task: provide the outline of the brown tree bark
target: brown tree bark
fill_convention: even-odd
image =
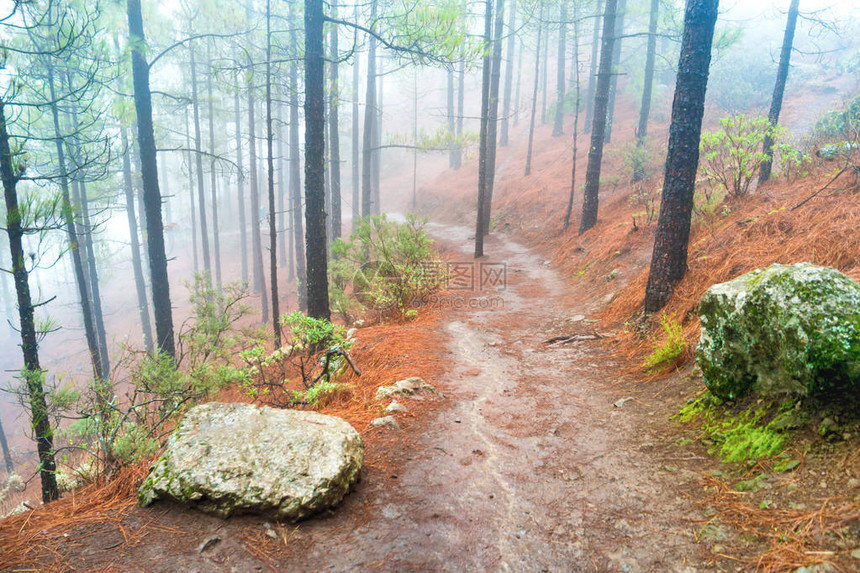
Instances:
[[[152,117],[151,93],[149,80],[150,70],[144,56],[146,45],[140,5],[140,0],[127,0],[127,10],[132,58],[132,71],[135,106],[137,113],[139,147],[147,232],[147,237],[157,342],[158,348],[171,357],[175,357],[174,333],[167,267],[167,260],[164,246],[161,198],[158,182],[157,158]]]
[[[308,317],[330,320],[327,270],[326,224],[324,180],[325,164],[325,98],[324,75],[324,27],[323,0],[305,0],[304,22],[305,26],[305,53],[304,57],[305,71],[305,196],[306,200],[305,215],[306,227],[307,285]]]
[[[579,234],[583,233],[595,226],[597,221],[599,198],[599,184],[604,142],[610,84],[613,73],[612,66],[612,60],[614,44],[615,17],[618,0],[606,0],[603,22],[603,33],[597,82],[595,94],[594,112],[590,146],[586,173],[586,177]]]
[[[650,111],[656,52],[656,42],[657,22],[659,6],[659,0],[651,0],[649,27],[649,34],[647,42],[646,62],[644,74],[644,83],[638,128],[636,132],[637,147],[641,150],[644,146],[647,136],[647,129]],[[633,174],[633,183],[645,179],[645,169],[637,154],[637,163],[634,167]]]
[[[770,123],[773,127],[777,127],[790,67],[790,60],[799,9],[799,0],[792,0],[789,9],[783,43],[781,50],[777,76],[768,117]],[[773,161],[773,149],[774,141],[772,135],[766,134],[763,144],[763,151],[768,158],[760,166],[759,185],[770,179]]]
[[[696,173],[698,167],[700,139],[715,23],[717,18],[719,0],[688,0],[685,11],[684,28],[672,114],[661,206],[644,303],[645,313],[652,313],[661,309],[669,299],[675,286],[684,276],[687,266],[687,257]]]

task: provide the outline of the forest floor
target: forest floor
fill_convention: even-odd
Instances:
[[[373,403],[351,422],[366,440],[367,456],[361,482],[335,511],[295,525],[245,515],[223,520],[167,503],[135,508],[135,491],[147,468],[134,468],[114,485],[68,494],[55,504],[0,521],[0,570],[19,571],[596,571],[791,571],[802,564],[831,563],[843,571],[857,570],[860,541],[860,433],[849,425],[837,442],[826,442],[810,427],[789,446],[802,465],[786,474],[774,471],[772,460],[725,465],[709,454],[695,428],[672,420],[685,403],[705,390],[688,366],[654,377],[641,368],[643,356],[660,337],[659,325],[637,334],[623,325],[637,319],[655,226],[644,221],[642,204],[631,202],[633,188],[619,177],[601,196],[601,218],[594,233],[558,233],[569,189],[570,142],[550,137],[547,125],[537,134],[534,175],[522,178],[524,137],[501,154],[493,232],[484,244],[488,257],[476,263],[471,255],[473,234],[463,226],[475,213],[461,206],[474,203],[475,163],[442,173],[421,195],[420,203],[436,220],[428,227],[449,263],[463,263],[457,276],[476,280],[472,289],[447,288],[411,323],[358,330],[359,345],[371,343],[382,384],[410,375],[420,375],[444,394],[440,399],[403,400],[410,412],[397,415],[402,430],[367,427],[386,403]],[[726,203],[722,212],[698,218],[693,229],[689,271],[667,311],[682,321],[691,356],[698,335],[697,302],[706,286],[771,263],[807,261],[832,266],[860,279],[858,185],[821,197],[795,213],[788,209],[825,184],[833,167],[824,165],[810,178],[770,183],[742,203]],[[482,262],[488,272],[504,270],[505,280],[482,290]],[[607,174],[624,173],[621,156],[609,153]],[[577,163],[581,180],[586,157],[582,152]],[[619,132],[619,149],[631,134]],[[633,118],[624,116],[618,125],[633,125]]]
[[[125,503],[96,520],[45,533],[49,539],[14,571],[41,564],[49,569],[139,571],[373,570],[528,571],[692,571],[709,569],[709,558],[696,540],[696,533],[707,520],[695,506],[692,493],[701,476],[685,466],[702,462],[697,456],[679,455],[671,443],[678,430],[668,419],[672,412],[652,395],[683,392],[672,383],[632,388],[629,381],[612,375],[620,368],[594,342],[598,334],[589,316],[599,304],[581,290],[573,289],[535,253],[504,235],[490,237],[487,250],[494,254],[482,262],[506,269],[506,278],[490,290],[448,290],[435,301],[443,316],[431,326],[446,367],[431,382],[444,394],[430,405],[404,399],[409,409],[425,413],[400,420],[407,438],[389,442],[373,435],[397,432],[386,428],[367,430],[368,449],[384,448],[388,463],[367,467],[357,488],[333,514],[291,527],[248,516],[223,520],[162,502],[144,510]],[[449,260],[472,262],[467,230],[459,227],[432,226],[433,235],[444,236]],[[578,334],[580,339],[568,344],[547,344],[553,336]],[[384,456],[380,451],[369,451],[370,458]],[[219,539],[201,551],[207,539]]]

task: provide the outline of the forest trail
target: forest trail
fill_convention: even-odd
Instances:
[[[368,469],[354,492],[331,515],[314,518],[297,526],[269,524],[257,516],[239,516],[225,521],[164,502],[145,509],[131,508],[118,525],[107,521],[81,535],[72,527],[73,542],[64,551],[64,560],[72,569],[138,571],[643,571],[694,572],[702,568],[694,536],[696,507],[678,491],[699,476],[685,470],[665,470],[667,461],[659,444],[670,422],[638,398],[614,407],[621,396],[612,391],[611,362],[586,336],[569,344],[546,344],[552,336],[593,333],[593,326],[585,317],[597,304],[565,282],[538,255],[503,235],[495,234],[486,241],[488,257],[475,264],[504,264],[507,278],[490,291],[450,291],[439,339],[447,339],[448,368],[442,378],[430,381],[445,395],[434,409],[409,423],[407,440],[400,441],[396,474]],[[463,264],[473,264],[468,229],[430,224],[430,231],[445,247],[460,249]]]

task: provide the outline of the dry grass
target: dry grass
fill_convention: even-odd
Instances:
[[[813,500],[817,505],[815,510],[785,509],[765,509],[743,503],[739,492],[732,490],[723,482],[714,478],[707,478],[707,486],[714,494],[698,503],[717,508],[717,519],[748,539],[754,539],[762,547],[761,551],[742,560],[746,567],[765,573],[788,571],[814,563],[830,563],[838,554],[832,549],[834,539],[842,535],[843,531],[860,521],[860,503],[850,502],[840,497],[831,497]],[[719,555],[733,559],[738,559],[727,555]]]

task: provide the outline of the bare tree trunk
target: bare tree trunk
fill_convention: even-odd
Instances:
[[[511,7],[511,14],[508,29],[509,33],[507,41],[507,52],[503,102],[503,108],[499,140],[499,145],[504,147],[508,145],[509,135],[509,128],[511,109],[511,100],[513,81],[513,66],[515,53],[516,37],[516,11],[517,9],[516,0],[513,0]]]
[[[281,336],[278,283],[277,245],[276,204],[274,178],[274,136],[272,106],[272,80],[271,59],[272,55],[271,28],[271,0],[266,0],[266,67],[265,94],[266,124],[268,209],[270,279],[271,291],[272,319],[275,348],[281,348]]]
[[[149,67],[143,54],[146,48],[146,43],[140,6],[140,0],[127,0],[127,11],[129,23],[135,106],[137,113],[141,171],[143,183],[144,207],[147,240],[157,341],[158,348],[172,358],[175,357],[174,333],[170,300],[167,261],[164,246],[160,191],[158,184],[157,156],[152,118],[151,94],[149,80]]]
[[[596,79],[600,42],[600,28],[603,3],[603,0],[597,0],[596,10],[594,16],[592,35],[592,47],[589,74],[589,80],[585,98],[586,102],[585,132],[590,131],[593,120],[594,106],[594,98]]]
[[[580,106],[580,94],[581,88],[579,66],[579,43],[580,37],[578,4],[574,4],[574,44],[573,57],[575,100],[572,155],[571,170],[571,184],[570,193],[563,224],[562,231],[566,231],[570,224],[576,187],[576,172],[578,148],[578,129]]]
[[[649,27],[649,34],[647,44],[646,61],[643,91],[638,128],[636,132],[637,146],[640,150],[644,147],[647,136],[647,129],[650,112],[653,81],[656,52],[656,42],[657,22],[659,6],[659,0],[651,0]],[[645,170],[644,165],[641,161],[641,155],[637,153],[633,173],[633,183],[645,179]]]
[[[330,320],[328,289],[324,183],[325,141],[324,137],[325,121],[324,50],[324,29],[323,0],[305,0],[304,22],[305,26],[305,141],[306,159],[305,174],[306,218],[307,284],[308,317]]]
[[[296,29],[298,25],[295,20],[295,8],[294,3],[289,3],[291,58],[289,77],[290,87],[290,178],[291,200],[291,217],[293,224],[293,244],[296,263],[296,273],[297,293],[300,310],[307,310],[307,294],[304,235],[301,184],[301,163],[299,137],[298,69],[296,61],[299,53]]]
[[[261,311],[263,323],[268,323],[269,317],[268,290],[266,287],[263,267],[262,242],[260,227],[260,210],[257,155],[256,140],[256,123],[255,118],[256,106],[253,83],[253,74],[249,70],[247,79],[248,98],[249,160],[250,184],[250,198],[251,204],[249,216],[252,247],[253,291],[261,295]],[[253,69],[253,61],[248,61],[248,70]]]
[[[195,53],[192,43],[189,47],[190,59],[191,88],[192,92],[191,100],[195,135],[194,140],[194,145],[197,185],[197,199],[199,211],[199,219],[204,270],[207,275],[207,281],[211,281],[212,270],[210,256],[206,207],[202,161],[202,143],[197,85]]]
[[[529,176],[531,171],[536,114],[537,106],[537,101],[540,73],[540,64],[541,44],[543,32],[543,3],[541,3],[540,13],[538,23],[538,30],[537,45],[535,55],[535,71],[534,84],[529,131],[529,136],[525,170],[524,176]]]
[[[459,170],[462,165],[462,144],[461,144],[463,132],[464,112],[464,100],[465,92],[464,88],[465,80],[465,60],[460,62],[460,68],[458,77],[457,96],[457,112],[456,129],[457,143],[455,149],[456,154],[455,159],[454,168]]]
[[[367,75],[362,150],[362,203],[361,214],[362,218],[369,218],[373,213],[372,167],[374,153],[373,149],[375,138],[374,133],[377,127],[376,114],[376,38],[372,35],[368,38]],[[375,24],[377,13],[377,0],[371,0],[371,29]]]
[[[330,178],[331,197],[330,201],[331,207],[331,236],[333,240],[341,237],[342,231],[342,215],[340,155],[339,122],[339,100],[340,96],[339,83],[339,66],[337,61],[339,57],[338,34],[338,25],[333,25],[331,29],[330,87],[329,102],[329,118]],[[332,4],[332,17],[337,18],[337,10],[336,5]]]
[[[246,218],[245,179],[243,161],[241,126],[241,108],[240,104],[238,58],[236,58],[237,66],[233,76],[236,90],[234,97],[235,137],[237,160],[237,193],[240,241],[241,280],[243,284],[247,284],[249,280],[247,223]]]
[[[493,53],[488,112],[487,140],[486,187],[483,206],[484,213],[482,218],[484,235],[489,234],[492,201],[493,197],[496,166],[498,116],[501,66],[502,38],[504,23],[504,0],[497,0],[496,17],[494,28]]]
[[[616,10],[618,0],[606,0],[603,22],[603,33],[597,84],[596,88],[594,113],[586,176],[584,195],[579,234],[583,233],[595,226],[597,221],[599,197],[599,184],[604,142],[604,138],[607,116],[608,98],[611,78],[613,74],[612,67]]]
[[[652,313],[661,309],[669,299],[676,285],[685,275],[687,264],[687,254],[696,177],[698,165],[701,128],[711,56],[711,50],[719,0],[689,0],[686,6],[681,52],[672,115],[661,205],[644,304],[645,313]]]
[[[87,264],[89,276],[88,284],[92,295],[92,304],[93,316],[99,348],[99,357],[101,364],[101,370],[106,377],[110,377],[110,363],[102,308],[98,274],[92,238],[93,227],[90,220],[85,181],[80,181],[78,185],[80,194],[80,208],[83,220],[84,243],[87,254]]]
[[[360,92],[360,58],[356,55],[354,59],[352,82],[353,95],[352,114],[352,194],[352,222],[351,227],[354,234],[361,212],[360,172],[359,170],[360,162],[360,144],[359,140],[360,126],[359,114]],[[353,42],[355,46],[358,44],[358,32],[356,29]],[[358,16],[359,6],[356,2],[355,9],[355,18],[358,22]]]
[[[52,102],[51,109],[54,133],[54,140],[57,156],[56,160],[59,171],[59,183],[61,191],[62,211],[66,228],[69,248],[72,255],[74,269],[83,318],[86,339],[94,374],[97,380],[107,380],[107,373],[102,369],[103,363],[101,359],[97,333],[94,324],[90,293],[85,272],[80,239],[74,215],[74,209],[71,199],[63,139],[61,132],[53,72],[53,68],[48,67],[48,74],[49,94]]]
[[[29,275],[25,265],[26,258],[22,238],[25,232],[21,224],[22,216],[19,208],[16,185],[22,173],[15,170],[7,129],[4,100],[0,99],[0,179],[3,185],[6,211],[6,230],[8,238],[18,305],[19,327],[24,363],[24,374],[31,417],[31,424],[37,445],[42,494],[42,501],[46,503],[59,498],[59,492],[56,481],[56,465],[54,456],[53,433],[50,423],[43,382],[44,374],[39,362],[37,333],[35,328],[34,309],[29,286]]]
[[[125,126],[120,126],[121,144],[123,152],[122,157],[123,177],[127,215],[132,254],[132,263],[144,342],[144,346],[147,352],[152,352],[153,348],[152,330],[142,263],[138,227],[135,213],[134,200],[134,191],[132,179],[129,144]]]
[[[378,215],[382,213],[381,202],[381,166],[383,159],[383,150],[380,148],[383,131],[383,115],[384,59],[379,56],[377,64],[378,70],[377,79],[378,81],[375,106],[376,114],[375,120],[376,126],[373,132],[373,140],[372,147],[375,151],[372,155],[371,167],[372,179],[372,191],[373,195],[372,204],[372,208],[373,214]]]
[[[287,226],[285,220],[285,216],[287,209],[286,205],[288,190],[285,178],[283,146],[283,125],[285,124],[283,114],[283,107],[279,97],[275,107],[275,115],[278,121],[275,137],[277,144],[277,166],[276,171],[278,175],[277,179],[278,183],[278,213],[277,217],[278,235],[278,266],[282,268],[287,265]]]
[[[541,125],[547,124],[547,104],[548,82],[548,64],[549,42],[549,32],[546,30],[546,40],[543,47],[541,73],[541,81],[542,85],[541,92],[542,96],[541,105]]]
[[[447,121],[449,134],[453,137],[456,129],[455,122],[454,102],[455,98],[454,87],[454,74],[453,69],[448,68],[446,73],[447,85]],[[454,168],[457,158],[456,143],[452,142],[449,146],[449,168]],[[417,89],[414,97],[417,102]]]
[[[622,39],[624,31],[624,19],[626,12],[626,0],[619,0],[618,7],[616,12],[615,43],[613,47],[613,53],[612,72],[609,96],[605,136],[604,143],[610,143],[614,113],[621,53],[622,45]]]
[[[483,39],[482,83],[481,102],[480,131],[479,137],[478,194],[476,209],[475,258],[483,257],[483,235],[485,210],[484,205],[486,201],[487,185],[488,133],[490,86],[492,69],[491,49],[493,18],[493,0],[485,0],[484,34]]]
[[[520,39],[519,48],[517,55],[518,62],[517,65],[517,78],[513,110],[513,124],[514,126],[518,125],[520,113],[521,101],[520,95],[521,93],[522,65],[524,49],[524,44],[522,39]]]
[[[768,117],[771,126],[777,127],[789,71],[790,60],[799,9],[799,0],[792,0],[789,11],[778,67],[778,71]],[[770,179],[772,169],[774,140],[771,134],[766,134],[763,144],[763,151],[768,158],[761,165],[759,177],[759,185]]]
[[[8,477],[14,473],[14,465],[7,442],[6,435],[2,425],[2,417],[0,417],[0,450],[2,450],[5,468]]]
[[[196,275],[199,271],[199,259],[198,255],[196,205],[195,195],[194,191],[195,187],[194,168],[194,158],[195,154],[191,143],[189,110],[187,106],[185,109],[186,147],[187,153],[186,153],[188,169],[188,185],[192,227],[193,270]]]
[[[208,72],[207,79],[208,119],[209,137],[209,146],[212,157],[210,161],[210,195],[212,214],[213,244],[213,253],[215,272],[215,285],[220,291],[222,282],[220,252],[220,236],[218,214],[218,199],[216,179],[216,156],[214,120],[214,102],[212,86],[212,77],[216,74],[212,65],[211,46],[211,37],[207,45]]]
[[[564,106],[565,100],[565,66],[567,22],[567,14],[566,7],[563,3],[560,8],[560,17],[558,47],[557,68],[557,100],[554,126],[552,136],[557,137],[563,135]]]

